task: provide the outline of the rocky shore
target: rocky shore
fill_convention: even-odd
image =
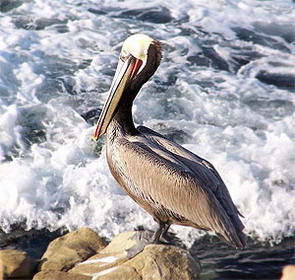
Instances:
[[[200,273],[201,271],[200,262],[196,259],[192,257],[188,251],[177,246],[167,245],[147,245],[143,251],[131,258],[127,254],[128,249],[132,248],[137,242],[135,237],[138,232],[124,232],[114,237],[114,238],[109,244],[98,234],[89,228],[82,228],[75,231],[68,233],[53,240],[48,246],[41,259],[35,259],[29,256],[26,252],[18,250],[0,250],[0,280],[4,279],[47,280],[146,280],[158,280],[162,279],[173,280],[196,280],[201,279]],[[283,269],[281,280],[291,280],[295,279],[295,265],[288,265]]]
[[[143,280],[147,279],[152,280],[162,279],[177,280],[181,279],[186,280],[195,280],[200,279],[200,263],[190,255],[188,251],[180,247],[169,245],[147,245],[142,252],[131,258],[128,258],[126,251],[136,244],[134,237],[137,232],[125,232],[118,235],[108,244],[95,232],[89,228],[82,228],[55,239],[50,244],[40,260],[31,258],[26,252],[15,250],[0,250],[0,279],[22,279],[45,280],[112,280],[118,279],[123,280]]]

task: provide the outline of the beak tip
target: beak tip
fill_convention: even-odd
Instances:
[[[93,134],[92,135],[91,139],[96,142],[97,142],[99,137],[102,135],[101,126],[100,124],[97,124],[96,128]]]
[[[98,138],[94,133],[91,138],[94,142],[97,142],[98,140]]]

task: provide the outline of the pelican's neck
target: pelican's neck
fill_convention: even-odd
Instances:
[[[111,136],[111,139],[112,137],[121,135],[122,136],[129,135],[133,135],[137,133],[137,131],[134,124],[132,114],[132,109],[133,101],[137,93],[133,92],[132,93],[126,92],[125,91],[124,95],[127,96],[119,105],[115,114],[107,129],[107,137]]]
[[[113,137],[120,136],[133,135],[139,133],[136,129],[133,122],[132,113],[132,109],[133,101],[143,85],[149,80],[156,70],[160,63],[161,55],[161,48],[159,42],[153,40],[153,43],[150,43],[146,56],[147,60],[144,67],[135,77],[125,89],[121,97],[115,113],[111,121],[108,126],[107,131],[107,142],[115,138]]]

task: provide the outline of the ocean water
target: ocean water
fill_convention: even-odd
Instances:
[[[145,33],[161,41],[163,46],[163,60],[153,78],[143,87],[134,104],[134,119],[137,124],[150,127],[213,163],[223,178],[237,207],[244,216],[245,231],[249,238],[249,246],[241,252],[226,249],[229,255],[224,256],[224,245],[202,232],[194,229],[176,226],[170,228],[204,263],[204,279],[277,279],[282,265],[294,262],[295,202],[295,125],[294,64],[295,58],[294,3],[286,0],[261,1],[253,0],[180,1],[156,0],[147,1],[39,0],[0,0],[0,230],[9,237],[16,228],[22,232],[68,230],[89,226],[108,239],[120,232],[140,227],[154,230],[155,224],[151,217],[123,192],[109,173],[104,152],[104,138],[96,144],[91,139],[97,114],[88,114],[102,107],[115,70],[121,45],[125,38],[134,33]],[[256,264],[254,271],[245,269],[245,264]],[[220,263],[217,269],[212,263]]]

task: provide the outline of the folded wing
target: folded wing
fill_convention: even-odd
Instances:
[[[245,245],[245,237],[242,231],[244,227],[239,218],[239,213],[231,198],[229,193],[223,181],[213,166],[208,162],[150,129],[142,126],[138,128],[140,134],[135,136],[130,136],[116,139],[114,144],[120,146],[116,151],[118,157],[125,160],[120,160],[120,168],[124,183],[133,193],[133,197],[137,196],[150,202],[154,208],[161,207],[170,215],[173,222],[183,219],[183,223],[192,226],[202,229],[214,231],[223,238],[237,247],[241,247]]]

